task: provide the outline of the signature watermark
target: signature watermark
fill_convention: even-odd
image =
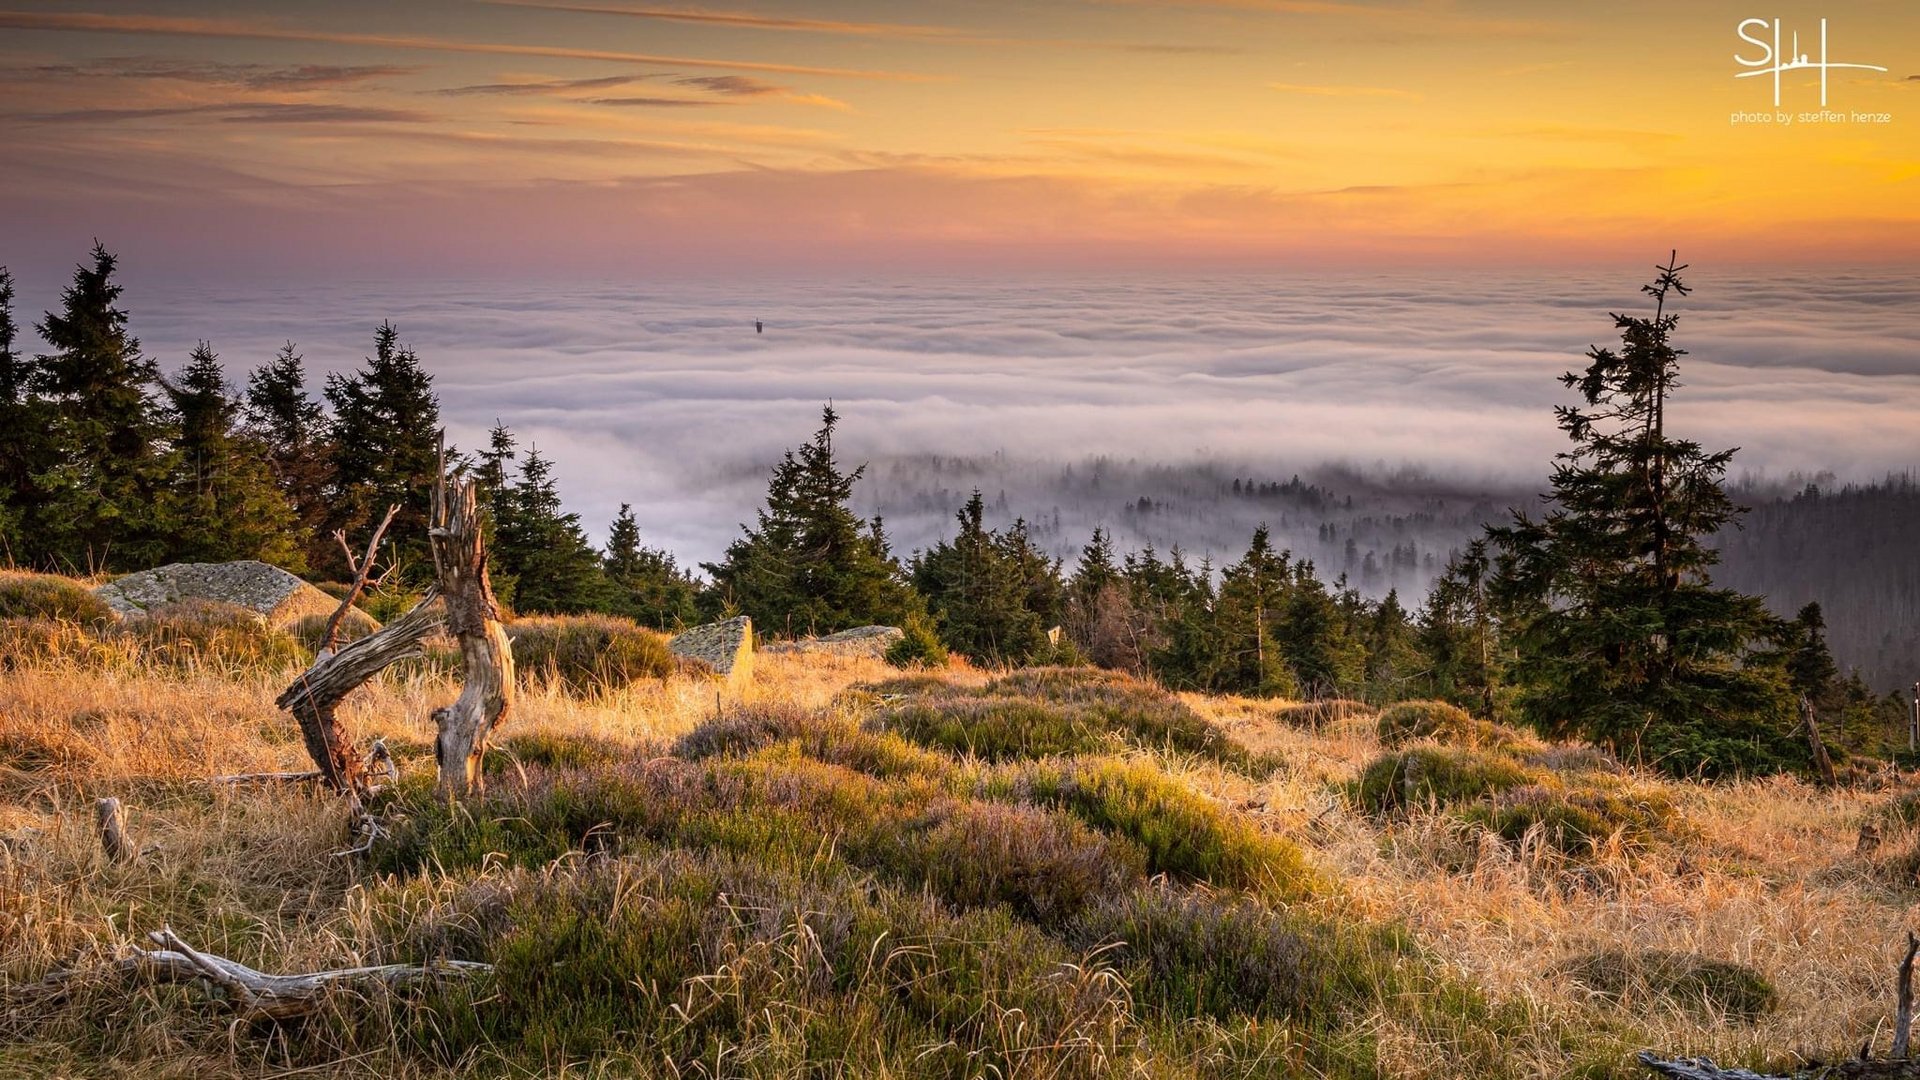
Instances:
[[[1739,22],[1734,31],[1745,45],[1732,58],[1744,69],[1733,76],[1736,80],[1770,76],[1772,81],[1773,111],[1734,111],[1730,116],[1731,124],[1780,126],[1836,124],[1883,124],[1892,122],[1892,113],[1829,109],[1829,71],[1844,69],[1888,72],[1883,65],[1830,61],[1828,21],[1820,18],[1818,59],[1801,49],[1798,30],[1791,32],[1788,49],[1782,50],[1782,25],[1779,19],[1748,18]],[[1819,109],[1794,112],[1781,109],[1783,74],[1802,70],[1819,71]],[[1757,57],[1746,55],[1747,44],[1760,50]]]

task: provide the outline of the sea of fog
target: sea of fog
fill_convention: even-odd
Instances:
[[[1533,490],[1562,441],[1551,408],[1570,399],[1555,377],[1614,336],[1609,311],[1646,312],[1639,266],[1578,273],[1244,274],[1166,277],[539,282],[418,280],[324,284],[194,283],[153,279],[128,266],[132,329],[169,370],[201,339],[210,340],[237,381],[291,338],[317,374],[358,364],[380,319],[392,319],[432,372],[454,441],[472,448],[497,418],[557,462],[564,495],[597,539],[620,502],[634,503],[648,539],[694,561],[713,557],[751,514],[774,456],[810,435],[828,398],[845,418],[836,446],[848,460],[874,463],[862,508],[885,513],[898,546],[909,549],[945,532],[953,502],[974,483],[986,488],[997,514],[1048,521],[1050,542],[1066,550],[1099,518],[1134,515],[1124,537],[1226,555],[1252,519],[1283,514],[1294,533],[1309,526],[1297,506],[1210,507],[1229,477],[1330,477],[1337,486],[1512,492]],[[1668,414],[1671,428],[1712,447],[1741,446],[1735,473],[1777,478],[1822,471],[1863,479],[1920,466],[1920,276],[1898,270],[1766,274],[1701,269],[1680,306],[1685,385]],[[17,271],[26,315],[50,305],[62,281]],[[1139,498],[1157,500],[1155,517],[1141,518]]]

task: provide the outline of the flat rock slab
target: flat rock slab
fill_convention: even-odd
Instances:
[[[896,626],[870,625],[846,630],[823,636],[769,645],[762,651],[778,654],[819,655],[881,659],[894,644],[904,638],[904,631]]]
[[[668,644],[670,651],[700,668],[733,682],[751,678],[754,646],[751,620],[744,615],[727,620],[696,627],[673,637]]]
[[[287,571],[262,562],[252,560],[221,563],[180,563],[125,575],[95,589],[93,593],[123,618],[143,618],[149,611],[184,601],[202,600],[231,605],[251,611],[272,627],[284,629],[309,616],[329,617],[338,606],[338,601]]]

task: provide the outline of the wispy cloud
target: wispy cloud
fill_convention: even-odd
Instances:
[[[270,124],[361,123],[427,123],[437,119],[429,114],[410,110],[313,103],[225,102],[193,105],[135,108],[89,108],[33,113],[0,114],[0,119],[39,123],[109,123],[201,115],[214,115],[223,122]]]
[[[0,11],[0,28],[74,32],[310,42],[381,48],[470,54],[520,56],[738,70],[875,80],[934,81],[932,76],[904,72],[642,53],[615,50],[476,41],[414,36],[307,30],[231,20],[142,15]]]
[[[653,78],[651,75],[637,74],[590,78],[503,82],[467,85],[442,89],[435,93],[450,96],[486,95],[526,96],[562,95],[570,92],[612,89]]]
[[[975,36],[966,31],[942,26],[819,19],[690,8],[666,8],[575,2],[564,0],[480,0],[493,5],[593,14],[617,15],[643,19],[752,29],[930,40],[966,39]]]
[[[1313,96],[1391,98],[1420,101],[1422,95],[1402,89],[1384,87],[1353,85],[1325,85],[1282,83],[1276,82],[1267,84],[1269,89],[1287,93]]]
[[[96,78],[181,81],[201,84],[233,86],[256,90],[291,91],[331,88],[416,73],[420,68],[391,65],[327,65],[313,64],[280,66],[254,63],[201,62],[138,56],[126,56],[0,69],[0,77]]]
[[[648,96],[622,96],[589,99],[591,104],[606,106],[629,107],[722,107],[737,103],[709,98],[683,98]]]

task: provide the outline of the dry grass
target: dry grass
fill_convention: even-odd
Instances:
[[[1641,1045],[1745,1062],[1843,1054],[1877,1033],[1883,1048],[1896,946],[1919,898],[1911,870],[1920,832],[1886,815],[1896,788],[1822,792],[1788,779],[1701,787],[1660,781],[1687,825],[1684,840],[1608,845],[1577,861],[1541,842],[1506,843],[1441,808],[1378,817],[1353,806],[1343,791],[1382,751],[1374,716],[1360,711],[1304,726],[1285,703],[1182,695],[1187,705],[1274,767],[1270,775],[1163,748],[1131,752],[1298,846],[1333,891],[1296,907],[1299,917],[1402,923],[1440,965],[1525,1019],[1500,1031],[1509,1076],[1557,1076],[1597,1059],[1617,1065]],[[396,885],[330,854],[347,838],[344,808],[304,790],[228,790],[203,783],[214,774],[306,768],[297,733],[271,703],[290,671],[183,671],[52,658],[0,668],[0,1010],[13,1009],[46,972],[88,965],[164,922],[204,947],[273,971],[388,959]],[[263,1033],[234,1027],[192,990],[86,983],[32,1031],[10,1030],[0,1014],[0,1075],[256,1076],[467,1075],[465,1064],[354,1049],[330,1056],[331,1028]],[[882,702],[846,689],[898,675],[878,662],[847,658],[761,656],[750,688],[720,693],[711,681],[674,677],[580,698],[544,683],[525,693],[503,734],[531,746],[538,736],[566,736],[658,756],[719,712],[744,704],[802,714],[877,715]],[[1739,963],[1765,976],[1779,992],[1777,1007],[1749,1023],[1688,1003],[1637,1002],[1628,1012],[1557,974],[1572,959],[1605,950],[1680,953]],[[424,670],[386,677],[351,697],[342,715],[359,738],[388,737],[412,772],[429,771],[430,711],[455,693],[446,675]],[[1386,1011],[1368,1024],[1384,1074],[1413,1078],[1458,1076],[1458,1050],[1423,1025]],[[432,928],[496,875],[539,873],[487,864],[476,877],[417,878],[403,888],[407,924]],[[107,793],[127,800],[135,839],[150,850],[136,867],[106,866],[92,832],[90,800]],[[1272,1036],[1213,1018],[1179,1029],[1199,1047]],[[993,859],[998,832],[934,832],[957,851]],[[1887,828],[1880,856],[1856,857],[1854,836],[1867,819]],[[1123,1055],[1102,1075],[1167,1076]],[[548,1075],[597,1075],[597,1068],[556,1061]],[[1024,812],[992,810],[981,819],[1011,829]],[[949,678],[979,688],[987,675],[962,669]],[[97,1014],[113,1017],[110,1036],[88,1026]],[[988,777],[994,765],[962,761],[961,770]],[[702,1075],[748,1075],[717,1064]]]

